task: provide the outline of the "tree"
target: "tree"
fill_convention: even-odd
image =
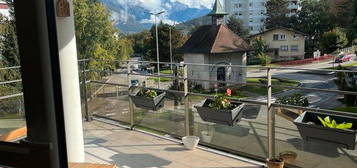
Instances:
[[[132,48],[131,41],[124,37],[120,32],[115,26],[113,21],[110,18],[111,15],[109,11],[103,4],[96,0],[73,0],[74,5],[75,21],[77,44],[78,56],[80,59],[87,58],[98,59],[104,61],[109,64],[115,65],[114,59],[121,60],[126,60],[132,53]],[[104,71],[112,69],[102,64],[98,64],[95,62],[89,64],[89,68],[96,68],[93,70],[100,70]],[[104,55],[95,55],[101,53]],[[98,76],[96,75],[90,75],[93,76]]]
[[[9,7],[9,14],[10,12],[9,18],[8,18],[4,16],[0,16],[1,34],[2,38],[0,38],[0,44],[1,42],[0,48],[3,61],[5,64],[5,66],[19,66],[20,64],[20,60],[18,47],[16,31],[16,26],[14,14],[14,10],[13,1],[11,0],[6,0],[7,3]]]
[[[257,56],[258,59],[260,63],[260,65],[265,66],[269,66],[267,65],[271,64],[272,60],[272,58],[268,55],[264,53],[259,53]]]
[[[269,47],[266,41],[261,37],[258,37],[254,39],[253,42],[252,46],[254,50],[257,54],[266,53],[268,51]]]
[[[249,30],[248,30],[243,26],[243,22],[238,18],[237,19],[234,15],[230,16],[227,23],[227,27],[235,33],[241,37],[245,39],[249,36]]]
[[[348,40],[346,34],[340,28],[336,28],[332,30],[323,34],[320,41],[320,45],[322,49],[325,53],[331,53],[337,50],[337,49],[341,49],[345,47],[348,43]]]
[[[177,29],[175,27],[161,22],[158,26],[159,46],[160,62],[170,62],[170,27],[171,29],[172,48],[173,52],[173,59],[177,62],[182,61],[183,59],[181,54],[176,54],[176,50],[183,45],[186,39],[184,35]],[[149,49],[146,56],[145,56],[147,60],[152,60],[152,61],[157,59],[156,52],[156,36],[155,25],[153,25],[150,31],[152,37],[149,44],[148,43]]]
[[[127,38],[130,39],[133,46],[134,53],[139,55],[142,56],[146,55],[149,49],[149,45],[148,45],[151,41],[153,37],[151,36],[151,32],[148,30],[144,30],[144,31],[137,33],[128,35]]]
[[[267,17],[265,24],[266,28],[268,29],[279,26],[285,27],[289,27],[286,25],[289,25],[289,18],[287,15],[289,14],[288,3],[290,3],[286,0],[270,0],[266,2],[267,15],[266,13]]]
[[[270,64],[272,60],[272,59],[269,55],[265,54],[268,52],[269,47],[266,41],[261,37],[258,37],[254,39],[252,43],[253,43],[252,46],[260,63],[262,66],[266,66]]]

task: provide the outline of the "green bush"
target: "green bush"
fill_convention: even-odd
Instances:
[[[307,98],[303,96],[300,94],[297,93],[291,96],[287,96],[279,97],[276,101],[276,103],[280,104],[284,104],[298,106],[306,107],[310,105],[310,104]]]

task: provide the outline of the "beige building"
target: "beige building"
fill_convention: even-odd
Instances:
[[[256,34],[252,36],[252,39],[259,37],[260,37],[266,41],[268,45],[272,52],[268,55],[272,55],[273,61],[287,61],[291,60],[304,59],[305,51],[305,40],[306,36],[304,33],[294,30],[286,28],[280,27],[279,28],[275,28],[267,30],[263,32]]]

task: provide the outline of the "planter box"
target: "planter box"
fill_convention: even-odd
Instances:
[[[164,106],[164,102],[166,93],[164,92],[157,92],[158,94],[159,95],[154,98],[149,98],[135,95],[132,95],[130,96],[132,100],[136,107],[142,108],[144,109],[151,110],[155,111],[158,110]]]
[[[305,141],[311,141],[328,143],[333,144],[337,146],[353,150],[355,149],[357,129],[357,118],[351,117],[346,117],[338,116],[331,114],[327,115],[311,112],[305,112],[294,121],[294,123],[297,127],[302,137]],[[345,130],[340,129],[328,128],[324,127],[318,119],[317,116],[324,118],[327,116],[330,116],[330,118],[336,120],[337,123],[341,123],[345,122],[349,123],[353,123],[353,128]]]
[[[244,104],[231,102],[233,103],[232,104],[238,106],[232,110],[219,110],[208,107],[209,104],[213,102],[214,101],[210,99],[206,99],[205,101],[195,106],[199,114],[203,121],[211,122],[224,125],[232,126],[240,120],[242,116],[242,111]]]

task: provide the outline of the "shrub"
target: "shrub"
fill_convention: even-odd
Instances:
[[[297,93],[291,96],[287,96],[279,97],[276,102],[276,103],[283,104],[298,106],[306,107],[310,105],[309,101],[308,100],[308,99],[300,94]]]

